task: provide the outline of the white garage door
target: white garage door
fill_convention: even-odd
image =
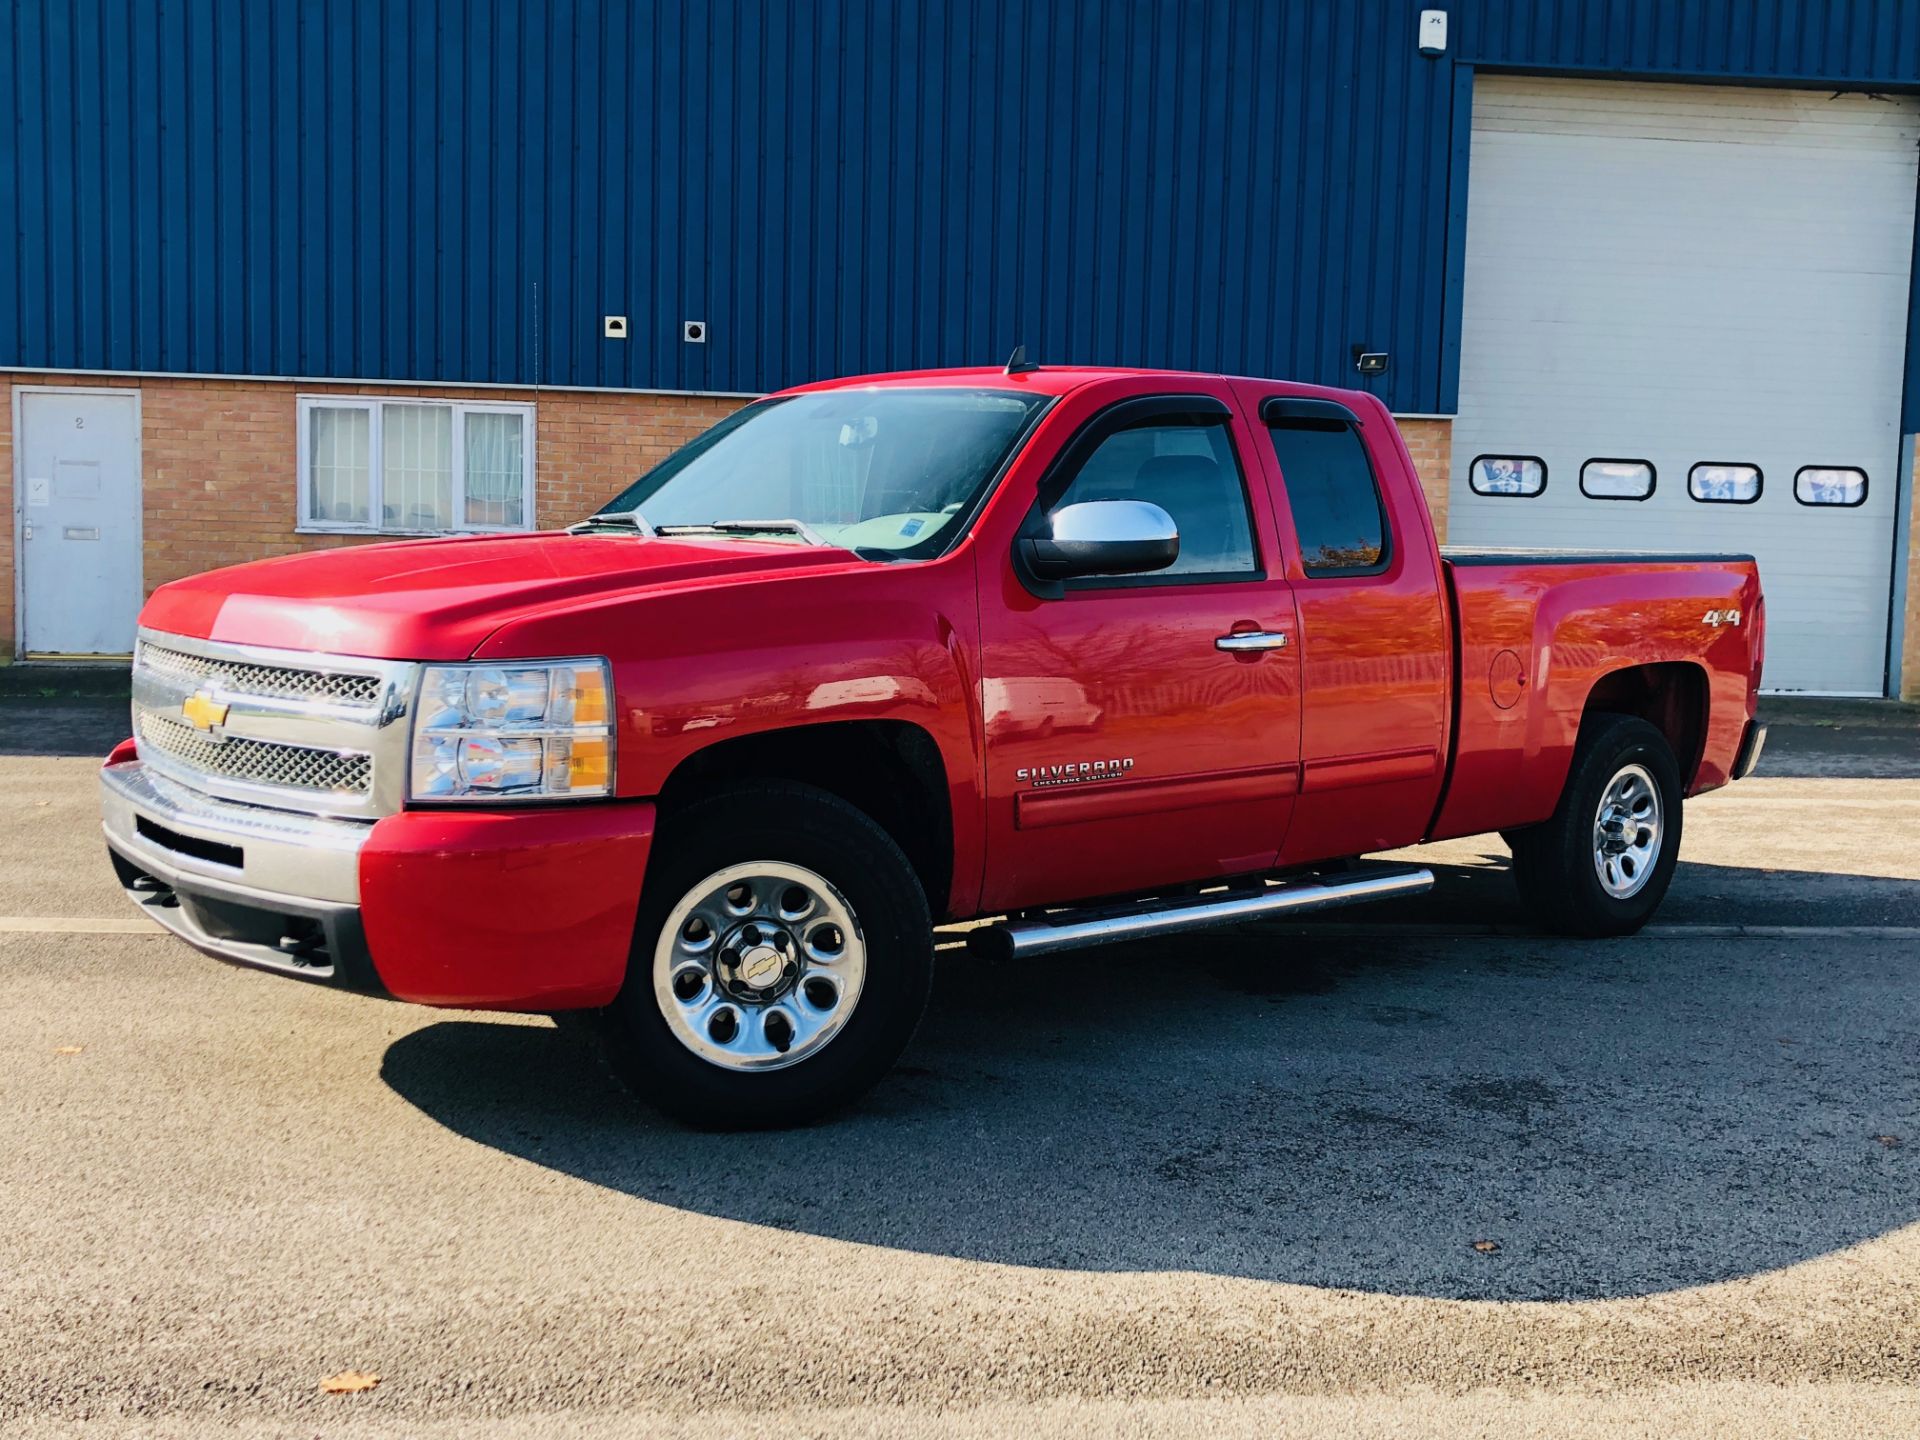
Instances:
[[[1913,100],[1791,91],[1481,76],[1475,82],[1459,407],[1449,517],[1450,543],[1746,552],[1757,556],[1768,601],[1767,689],[1880,695],[1885,677],[1900,450],[1899,422],[1920,135],[1920,105]]]

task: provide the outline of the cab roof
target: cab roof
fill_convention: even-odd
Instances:
[[[790,387],[776,394],[798,394],[855,388],[943,386],[985,388],[1059,396],[1096,383],[1130,378],[1159,377],[1175,383],[1196,378],[1212,380],[1251,380],[1278,393],[1337,400],[1350,406],[1357,400],[1368,406],[1377,402],[1368,392],[1282,380],[1229,376],[1220,373],[1169,369],[1058,365],[1028,369],[1009,374],[1003,367],[985,366],[893,372],[830,379]]]
[[[952,386],[995,388],[1059,396],[1098,381],[1146,375],[1180,376],[1196,373],[1168,370],[1070,366],[1045,366],[1009,374],[1003,367],[987,366],[895,372],[837,378],[792,387],[777,393],[792,394],[849,388]]]

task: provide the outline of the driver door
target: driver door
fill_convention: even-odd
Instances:
[[[1170,512],[1180,532],[1180,556],[1169,569],[1144,575],[1036,583],[1013,551],[983,552],[982,678],[989,850],[983,908],[1004,910],[1267,870],[1282,846],[1298,780],[1300,700],[1293,594],[1280,563],[1270,504],[1253,504],[1248,479],[1263,474],[1228,395],[1195,384],[1206,393],[1133,397],[1099,410],[1066,445],[1043,479],[1021,533],[1040,533],[1050,513],[1067,505],[1102,499],[1147,500]]]

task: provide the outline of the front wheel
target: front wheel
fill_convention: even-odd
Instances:
[[[596,1016],[595,1027],[610,1067],[640,1098],[693,1125],[723,1130],[802,1124],[842,1105],[872,1086],[906,1047],[924,1010],[931,984],[933,946],[927,902],[913,867],[893,839],[865,814],[824,791],[798,784],[773,782],[733,788],[691,805],[663,825],[643,893],[626,982],[612,1006]]]
[[[1633,934],[1649,920],[1666,895],[1677,861],[1682,829],[1682,788],[1677,763],[1663,733],[1638,717],[1604,714],[1591,717],[1582,730],[1559,806],[1547,822],[1507,834],[1513,857],[1513,870],[1522,898],[1538,924],[1563,934],[1597,937]]]

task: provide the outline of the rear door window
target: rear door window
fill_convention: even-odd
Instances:
[[[1280,468],[1282,484],[1299,542],[1303,568],[1309,577],[1374,573],[1384,568],[1389,558],[1388,529],[1377,481],[1360,435],[1351,424],[1336,419],[1284,418],[1269,422],[1269,433]]]

